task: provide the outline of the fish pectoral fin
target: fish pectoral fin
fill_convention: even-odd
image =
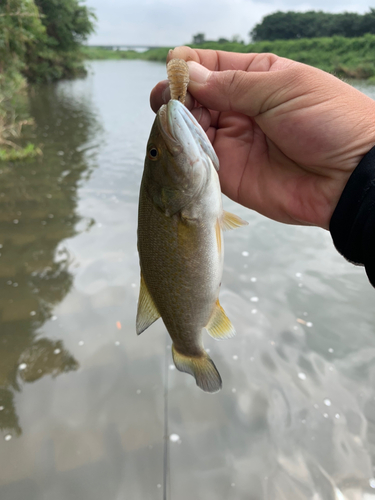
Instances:
[[[201,356],[187,356],[177,351],[174,345],[172,345],[172,354],[175,365],[178,370],[193,375],[198,386],[205,392],[214,393],[219,391],[222,386],[222,381],[219,373],[214,363],[205,351],[203,351]]]
[[[212,314],[208,323],[205,328],[206,328],[210,336],[217,340],[222,340],[230,338],[234,336],[236,332],[230,320],[226,315],[224,310],[217,299],[214,310]]]
[[[238,227],[244,226],[248,225],[248,222],[243,220],[238,216],[224,210],[222,215],[221,224],[223,231],[234,229]]]
[[[222,231],[221,226],[219,218],[216,222],[215,229],[216,238],[218,251],[219,255],[222,255],[222,247],[223,249],[222,240]]]
[[[148,290],[142,274],[141,272],[140,288],[140,292],[139,296],[137,313],[136,324],[136,330],[138,336],[144,331],[160,317],[160,313],[159,313],[151,296]]]

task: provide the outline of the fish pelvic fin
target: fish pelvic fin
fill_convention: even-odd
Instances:
[[[217,300],[215,305],[214,310],[210,318],[208,323],[205,328],[206,328],[210,336],[217,340],[222,340],[226,339],[231,338],[236,334],[236,332],[232,324],[218,300]]]
[[[160,313],[159,313],[151,296],[148,290],[142,274],[141,272],[140,287],[140,291],[138,303],[138,307],[136,321],[136,330],[138,336],[144,331],[160,317]]]
[[[185,355],[176,350],[175,346],[172,344],[172,353],[174,362],[177,369],[182,372],[188,373],[195,377],[196,383],[203,391],[211,393],[218,392],[222,386],[222,381],[219,373],[214,363],[204,350],[201,355],[202,356],[194,357]]]
[[[238,216],[227,211],[223,210],[223,216],[222,214],[221,224],[223,231],[234,229],[238,227],[244,226],[248,225],[248,222],[243,220]]]

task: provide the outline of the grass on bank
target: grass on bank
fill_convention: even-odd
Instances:
[[[261,53],[270,52],[300,62],[311,65],[344,78],[367,79],[375,79],[375,35],[368,34],[358,38],[348,38],[337,36],[326,38],[309,38],[295,40],[263,41],[246,45],[241,43],[227,42],[228,43],[208,42],[199,45],[189,45],[194,48],[198,48],[246,53],[251,52]],[[137,59],[157,61],[165,61],[170,47],[150,49],[141,53],[131,50],[125,51],[86,46],[82,49],[85,59]]]
[[[169,50],[171,47],[152,49],[147,50],[144,52],[139,52],[132,50],[114,50],[102,47],[85,46],[81,49],[84,56],[86,60],[105,60],[134,59],[138,59],[158,61],[165,61]]]
[[[29,142],[25,147],[21,148],[0,148],[0,161],[17,161],[21,160],[32,159],[42,155],[42,152],[40,148]]]
[[[42,154],[41,148],[28,142],[25,146],[25,141],[21,141],[22,130],[26,126],[34,126],[34,121],[28,115],[27,103],[28,101],[26,90],[26,80],[22,77],[20,73],[14,72],[14,74],[0,74],[0,162],[23,160],[33,158]]]

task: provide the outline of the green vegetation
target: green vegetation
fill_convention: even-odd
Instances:
[[[192,41],[192,45],[200,45],[206,43],[214,43],[216,42],[220,44],[230,43],[234,43],[243,44],[245,43],[240,37],[239,35],[233,35],[231,39],[232,40],[229,40],[225,38],[220,38],[216,41],[211,40],[207,40],[204,33],[198,33],[195,35],[193,35]]]
[[[375,78],[375,35],[368,34],[362,37],[354,38],[348,38],[336,36],[328,38],[309,38],[294,40],[283,40],[256,42],[248,45],[238,42],[207,42],[189,46],[199,48],[247,53],[252,52],[260,53],[269,52],[317,67],[340,77],[362,79]],[[113,58],[120,59],[133,58],[165,62],[170,47],[153,49],[140,53],[132,51],[114,51],[102,48],[85,47],[85,54],[88,59],[108,59]]]
[[[259,53],[268,52],[316,67],[341,77],[348,78],[367,79],[375,76],[375,35],[364,35],[366,36],[355,38],[336,37],[324,38],[308,38],[296,40],[283,40],[256,42],[250,45],[234,44],[204,44],[199,47],[203,48],[208,48],[216,50],[221,50],[241,52],[255,52]]]
[[[79,0],[2,0],[0,4],[0,144],[3,148],[0,156],[0,160],[19,158],[32,157],[40,153],[38,148],[15,143],[13,139],[19,139],[22,125],[30,124],[27,115],[25,103],[19,96],[24,93],[28,82],[44,83],[64,78],[70,78],[84,73],[83,56],[80,49],[81,44],[93,30],[94,14],[86,7],[81,5]]]
[[[102,47],[94,47],[84,46],[81,48],[81,52],[84,58],[90,60],[98,60],[109,59],[113,60],[126,59],[139,59],[139,53],[133,50],[129,50],[125,51],[121,50],[114,50]]]
[[[28,52],[24,73],[29,81],[38,82],[43,82],[75,77],[84,74],[83,58],[80,49],[81,45],[93,31],[94,27],[93,23],[95,16],[91,10],[80,4],[80,0],[34,0],[40,14],[44,30],[43,36],[37,41],[35,50]]]
[[[260,23],[256,25],[250,33],[250,35],[253,41],[262,41],[285,40],[305,38],[328,37],[336,36],[351,37],[360,37],[368,33],[375,34],[375,9],[371,9],[368,13],[361,15],[357,13],[351,13],[347,12],[335,14],[320,11],[298,12],[278,12],[265,16]]]
[[[144,52],[137,52],[133,50],[113,50],[110,48],[100,47],[86,46],[82,48],[82,52],[85,58],[89,60],[98,60],[109,59],[113,60],[126,59],[138,59],[158,61],[165,61],[169,50],[169,49],[173,47],[166,47],[150,49]]]
[[[16,148],[10,149],[0,148],[0,161],[14,161],[18,160],[31,159],[36,157],[42,155],[42,152],[40,148],[35,146],[34,144],[28,143],[25,147],[21,148]]]

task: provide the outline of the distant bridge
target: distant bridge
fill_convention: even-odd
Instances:
[[[156,46],[144,45],[122,44],[118,44],[114,45],[89,45],[89,47],[98,48],[108,50],[133,50],[138,52],[142,52],[150,49],[165,48],[165,46]]]

